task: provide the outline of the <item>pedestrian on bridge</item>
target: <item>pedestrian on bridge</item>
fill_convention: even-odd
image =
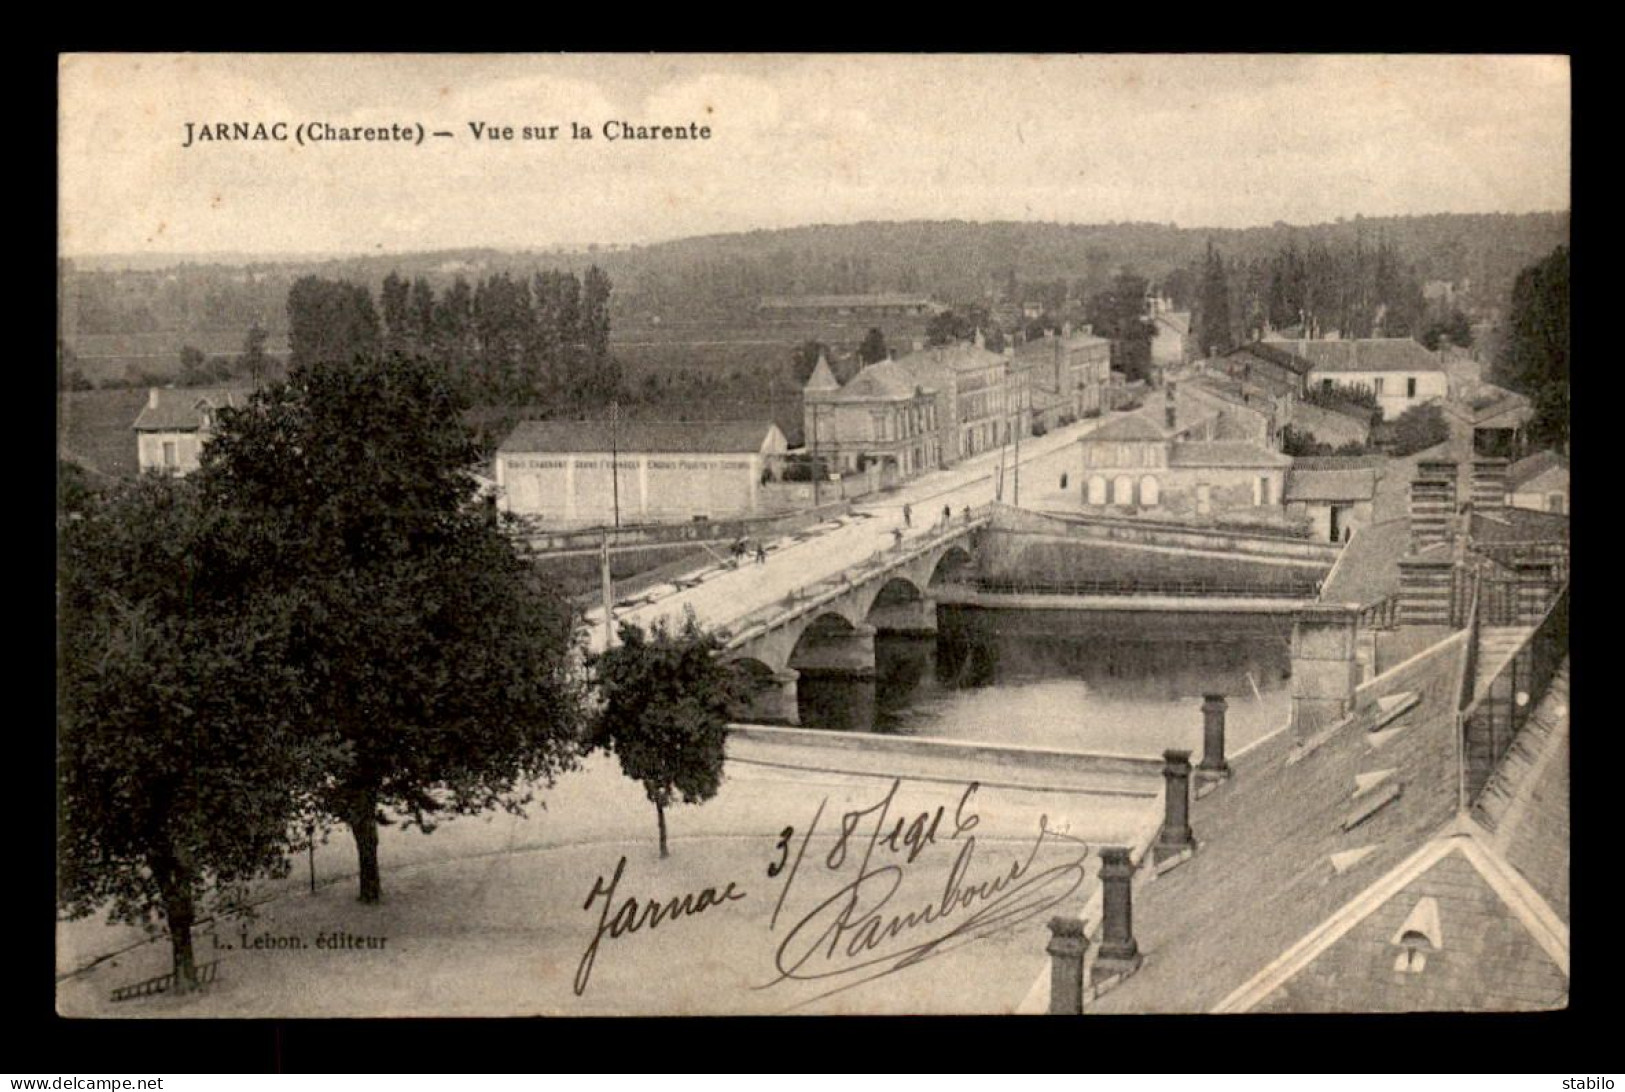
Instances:
[[[894,548],[901,549],[903,538],[903,531],[895,527],[892,532],[894,539]]]
[[[765,564],[767,557],[765,546],[766,545],[758,540],[756,547],[756,560],[759,565]]]
[[[945,528],[951,522],[951,506],[945,505],[942,512],[942,523]]]
[[[912,514],[910,505],[904,504],[902,511],[905,527],[912,527],[911,518]]]
[[[971,522],[972,517],[971,508],[967,505],[964,509],[964,517],[967,524]]]

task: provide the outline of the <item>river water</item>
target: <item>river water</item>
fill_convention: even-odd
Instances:
[[[1010,611],[941,607],[936,638],[880,634],[876,639],[876,678],[869,680],[804,672],[797,686],[803,727],[912,735],[1154,757],[1170,747],[1202,752],[1202,695],[1215,692],[1226,696],[1228,754],[1287,724],[1290,710],[1290,617],[1233,614]]]

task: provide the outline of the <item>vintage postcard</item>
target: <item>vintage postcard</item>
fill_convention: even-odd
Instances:
[[[60,57],[57,1012],[79,1018],[1471,1012],[1562,1009],[1569,998],[1569,59],[1454,55],[477,55],[67,54]]]

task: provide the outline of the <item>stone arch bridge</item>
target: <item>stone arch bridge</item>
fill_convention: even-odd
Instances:
[[[875,637],[878,632],[929,634],[937,631],[935,588],[955,580],[972,566],[978,538],[990,520],[985,512],[928,535],[902,541],[898,546],[878,551],[864,563],[799,589],[780,601],[730,624],[724,655],[741,666],[751,679],[751,698],[740,718],[760,723],[798,724],[797,680],[806,672],[864,677],[875,674]]]

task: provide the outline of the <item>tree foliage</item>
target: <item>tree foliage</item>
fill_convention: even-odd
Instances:
[[[240,515],[255,536],[257,584],[289,604],[292,652],[301,666],[310,712],[304,727],[311,733],[334,732],[346,743],[346,759],[329,770],[319,799],[327,814],[349,826],[357,839],[363,901],[378,899],[377,825],[387,808],[427,832],[442,817],[503,806],[516,810],[528,799],[530,783],[550,780],[575,760],[579,700],[566,665],[574,633],[572,607],[538,577],[476,494],[469,474],[477,453],[459,417],[462,404],[432,361],[398,354],[298,366],[287,381],[259,391],[242,411],[223,410],[199,478],[211,503]]]
[[[162,918],[170,933],[176,979],[182,989],[196,982],[191,928],[202,912],[240,906],[246,884],[258,877],[284,874],[318,770],[339,756],[331,735],[299,731],[304,696],[290,658],[290,616],[285,604],[255,590],[245,576],[257,561],[231,515],[201,501],[193,481],[151,474],[84,503],[63,527],[59,557],[59,905],[72,917],[107,910],[114,921],[151,925]]]
[[[640,783],[657,812],[661,856],[668,856],[665,810],[675,802],[700,803],[714,796],[721,784],[728,711],[741,694],[736,669],[720,660],[721,638],[702,630],[691,611],[675,632],[660,618],[648,632],[624,621],[619,630],[619,644],[593,658],[593,667],[603,705],[596,722],[595,742],[616,755],[624,775]]]
[[[887,359],[889,354],[884,333],[879,328],[871,327],[858,347],[857,354],[862,364],[867,365]]]
[[[1130,382],[1149,376],[1151,357],[1151,343],[1155,335],[1155,327],[1146,315],[1146,299],[1148,284],[1146,278],[1124,271],[1116,277],[1108,287],[1092,296],[1087,303],[1087,315],[1095,334],[1112,340],[1112,368],[1124,373]]]
[[[1390,451],[1393,455],[1401,457],[1416,453],[1444,442],[1449,438],[1449,426],[1439,405],[1434,402],[1409,407],[1392,422]]]
[[[1535,413],[1529,431],[1535,444],[1565,444],[1569,436],[1570,395],[1569,362],[1570,286],[1569,253],[1567,247],[1557,247],[1547,258],[1521,271],[1512,292],[1507,329],[1495,370],[1498,380],[1530,397]]]
[[[1196,335],[1196,352],[1203,357],[1220,355],[1234,347],[1229,287],[1223,260],[1210,239],[1208,245],[1197,295],[1197,305],[1194,324]]]

